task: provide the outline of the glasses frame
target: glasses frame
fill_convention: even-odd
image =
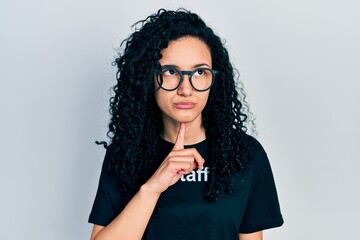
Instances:
[[[189,80],[192,87],[194,89],[199,92],[204,92],[210,89],[212,86],[215,80],[216,74],[218,74],[218,72],[219,71],[208,68],[198,68],[192,71],[181,71],[176,68],[172,67],[168,67],[164,68],[160,71],[157,72],[156,77],[157,83],[159,84],[160,88],[166,91],[173,91],[177,89],[181,84],[182,83],[184,78],[182,77],[185,75],[189,75]],[[196,88],[194,86],[192,82],[192,75],[199,70],[209,70],[212,74],[212,81],[209,87],[203,90],[199,90]],[[179,84],[174,88],[170,89],[164,88],[160,82],[161,79],[162,81],[162,71],[165,70],[171,70],[175,71],[179,74],[180,78]]]

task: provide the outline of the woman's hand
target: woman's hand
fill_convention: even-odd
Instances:
[[[190,173],[193,169],[202,169],[204,164],[204,160],[199,153],[195,148],[184,149],[185,128],[185,123],[180,123],[180,127],[178,135],[176,141],[172,150],[152,176],[144,185],[146,185],[148,190],[154,193],[159,194],[163,192],[170,186],[176,183],[180,179],[182,175]]]
[[[204,164],[204,160],[195,148],[191,149],[184,149],[185,123],[181,123],[178,135],[176,141],[172,150],[152,176],[140,189],[116,218],[109,224],[105,227],[97,225],[94,225],[94,227],[91,239],[101,240],[104,239],[141,239],[161,193],[179,180],[181,176],[188,173],[197,168],[202,169]]]

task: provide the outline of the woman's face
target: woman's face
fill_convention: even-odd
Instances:
[[[156,101],[162,112],[162,116],[164,124],[170,123],[171,124],[182,122],[188,123],[196,121],[201,124],[202,120],[201,113],[207,102],[209,94],[209,90],[202,92],[196,91],[191,85],[189,79],[189,75],[183,75],[183,80],[177,89],[172,91],[167,91],[159,87],[159,85],[156,80],[154,82],[156,91],[155,94]],[[176,40],[169,42],[168,47],[161,51],[162,57],[160,60],[161,67],[168,66],[174,67],[181,71],[192,71],[198,68],[212,68],[212,58],[208,46],[202,41],[194,37],[187,36]],[[165,74],[172,74],[172,72],[168,72]]]

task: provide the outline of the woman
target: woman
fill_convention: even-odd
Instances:
[[[117,84],[114,88],[115,95],[110,102],[111,121],[109,125],[109,135],[112,140],[110,145],[103,143],[107,149],[95,202],[88,221],[94,224],[91,239],[208,239],[230,239],[253,240],[262,239],[262,230],[279,226],[283,223],[271,169],[265,152],[259,143],[247,134],[244,124],[248,115],[243,111],[243,103],[239,101],[234,78],[234,70],[230,63],[228,54],[220,39],[197,15],[185,10],[168,11],[162,9],[140,22],[142,26],[127,39],[124,51],[115,61],[118,68]]]

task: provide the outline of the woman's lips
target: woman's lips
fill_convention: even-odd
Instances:
[[[190,109],[194,108],[195,104],[196,103],[188,102],[177,102],[179,103],[175,103],[175,107],[179,109]]]

